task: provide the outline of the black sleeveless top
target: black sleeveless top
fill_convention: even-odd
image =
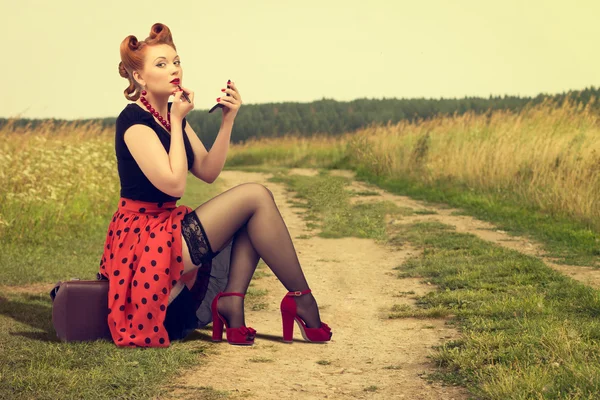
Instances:
[[[128,128],[135,124],[142,124],[148,126],[155,131],[159,139],[163,145],[167,153],[169,152],[171,137],[169,132],[159,123],[154,118],[149,112],[143,109],[136,103],[129,103],[118,116],[116,120],[115,148],[117,161],[118,171],[121,187],[120,196],[130,199],[151,202],[164,202],[177,201],[181,197],[173,197],[161,191],[152,184],[144,174],[131,154],[124,140],[124,134]],[[183,136],[188,165],[188,171],[192,168],[194,161],[194,156],[192,148],[186,133],[184,131]],[[186,128],[186,119],[184,118],[182,122],[182,129]],[[168,102],[168,108],[170,112],[172,102]]]

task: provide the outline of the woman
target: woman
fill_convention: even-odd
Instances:
[[[261,184],[247,183],[230,189],[194,209],[185,205],[175,205],[185,191],[187,172],[210,184],[219,176],[225,162],[233,123],[243,100],[234,82],[227,82],[231,89],[221,89],[229,95],[216,99],[223,105],[221,129],[209,153],[184,117],[194,108],[194,92],[183,86],[183,69],[168,27],[159,23],[152,25],[150,36],[140,43],[132,34],[121,42],[119,73],[130,81],[124,96],[131,101],[117,118],[115,144],[121,188],[119,205],[109,225],[99,271],[109,282],[109,325],[114,343],[119,346],[168,347],[171,340],[180,339],[197,327],[213,321],[213,341],[222,341],[222,326],[226,326],[226,336],[230,344],[253,345],[256,331],[245,324],[243,299],[260,257],[269,266],[288,291],[281,303],[285,342],[292,342],[293,322],[297,322],[305,339],[317,342],[330,341],[330,327],[321,322],[317,304],[309,289],[288,231],[270,191]],[[207,309],[210,301],[210,320],[198,322],[195,310]],[[222,276],[215,272],[211,261],[218,261],[228,275]],[[188,95],[190,102],[182,98],[182,89]],[[172,94],[173,102],[167,102]]]

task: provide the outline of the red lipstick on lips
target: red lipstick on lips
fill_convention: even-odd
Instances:
[[[187,102],[191,103],[191,101],[189,97],[187,95],[183,90],[180,85],[180,81],[179,78],[174,78],[170,83],[176,84],[178,88],[182,90],[182,95]]]

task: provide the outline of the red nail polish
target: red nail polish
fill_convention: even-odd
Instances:
[[[225,92],[226,89],[221,89],[222,92]]]
[[[230,81],[229,79],[227,82],[228,84],[232,82]]]
[[[219,99],[218,97],[216,101],[219,102],[220,102],[220,96]]]

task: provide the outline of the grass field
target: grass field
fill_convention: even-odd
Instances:
[[[546,104],[515,114],[497,112],[489,114],[440,117],[432,120],[369,128],[335,138],[317,137],[254,141],[232,147],[226,168],[252,167],[273,172],[291,167],[347,168],[357,171],[359,177],[393,192],[453,205],[508,232],[531,236],[541,242],[550,256],[566,263],[600,267],[600,135],[597,116],[588,109],[567,103],[559,109]],[[65,129],[12,132],[8,124],[0,133],[0,280],[6,289],[0,296],[0,398],[145,398],[170,390],[160,383],[187,367],[200,363],[206,346],[199,340],[176,343],[167,351],[153,349],[124,351],[109,343],[64,344],[57,341],[50,320],[51,303],[47,292],[37,287],[73,277],[91,278],[96,273],[109,218],[114,211],[120,190],[114,157],[113,133],[89,126],[74,132]],[[309,206],[306,217],[329,238],[356,234],[391,243],[408,241],[424,251],[421,256],[400,267],[398,274],[427,277],[441,289],[417,300],[421,308],[395,307],[389,311],[392,318],[421,315],[450,317],[462,332],[462,339],[437,350],[436,359],[442,368],[430,378],[463,384],[482,398],[592,398],[598,391],[598,292],[555,273],[538,260],[493,246],[436,224],[418,224],[390,232],[381,224],[384,214],[407,212],[381,202],[368,207],[350,205],[344,180],[322,174],[316,177],[288,177],[279,173],[275,179],[302,193]],[[181,202],[194,207],[219,192],[218,184],[202,185],[193,177]],[[205,387],[199,397],[222,398],[221,393]],[[255,293],[252,307],[261,308],[260,293]]]

